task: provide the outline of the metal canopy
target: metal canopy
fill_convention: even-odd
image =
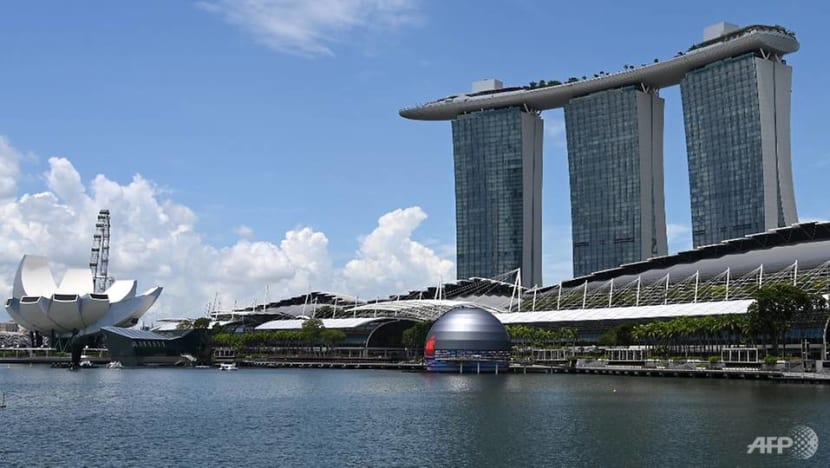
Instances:
[[[703,302],[698,303],[606,308],[561,310],[557,311],[502,313],[494,314],[503,324],[518,324],[572,322],[637,319],[672,318],[686,316],[705,316],[735,314],[745,314],[754,300],[739,300],[737,301]]]
[[[467,301],[443,300],[436,300],[411,300],[389,301],[373,303],[346,310],[346,313],[351,313],[361,315],[383,312],[388,317],[389,315],[409,317],[421,320],[434,320],[443,314],[451,310],[462,307],[467,307],[480,308],[495,314],[502,311],[495,308]]]

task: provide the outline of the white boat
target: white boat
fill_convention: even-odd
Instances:
[[[219,370],[222,371],[231,371],[238,370],[238,369],[235,363],[220,363],[219,366]]]
[[[110,369],[120,369],[123,367],[120,361],[112,361],[108,363],[106,367]]]
[[[84,368],[92,368],[97,367],[89,360],[83,360],[79,363],[79,367]]]

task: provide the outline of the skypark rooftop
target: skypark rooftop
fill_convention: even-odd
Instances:
[[[519,106],[538,111],[562,107],[571,99],[601,91],[629,86],[641,86],[651,88],[662,88],[678,84],[688,72],[720,60],[753,52],[759,52],[766,55],[782,55],[798,51],[799,44],[793,33],[779,26],[752,25],[695,45],[687,52],[667,60],[582,80],[572,79],[559,85],[533,88],[527,87],[514,87],[474,93],[454,95],[418,106],[403,109],[398,113],[403,117],[416,120],[450,120],[461,114],[488,109]]]

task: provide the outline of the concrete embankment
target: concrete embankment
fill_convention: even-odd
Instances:
[[[745,368],[706,369],[704,368],[688,369],[647,368],[632,366],[607,366],[593,367],[589,366],[577,367],[530,365],[512,365],[511,372],[530,373],[584,374],[644,377],[695,378],[709,378],[755,380],[761,380],[790,383],[830,384],[830,374],[809,372],[791,372]]]
[[[512,364],[510,368],[510,373],[531,374],[583,374],[643,377],[694,378],[708,378],[758,380],[793,383],[830,384],[830,374],[774,371],[754,369],[662,369],[621,366],[587,367],[578,367]],[[313,362],[291,361],[246,361],[239,361],[240,366],[250,367],[273,368],[339,369],[363,369],[425,371],[425,365],[420,363],[360,362]]]
[[[526,374],[573,374],[676,378],[703,378],[745,380],[758,380],[785,383],[819,384],[830,385],[830,373],[800,372],[789,372],[777,370],[767,370],[752,368],[728,368],[718,369],[698,368],[694,369],[682,368],[649,368],[634,366],[588,366],[572,367],[564,365],[514,364],[510,365],[509,373]],[[349,369],[397,370],[409,372],[422,372],[427,370],[424,363],[398,362],[342,361],[238,360],[237,364],[241,367],[258,368]],[[57,367],[69,365],[69,357],[26,356],[18,357],[0,358],[1,364],[50,364]],[[109,362],[109,358],[91,358],[94,365],[103,365]]]
[[[350,369],[376,369],[397,370],[420,371],[425,370],[425,365],[420,363],[367,362],[327,361],[311,362],[305,361],[260,361],[244,360],[239,362],[239,366],[250,367],[281,368]]]

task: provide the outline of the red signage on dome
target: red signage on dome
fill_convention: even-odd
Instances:
[[[430,336],[427,340],[425,344],[425,355],[426,357],[430,357],[434,356],[435,348],[435,336]]]

